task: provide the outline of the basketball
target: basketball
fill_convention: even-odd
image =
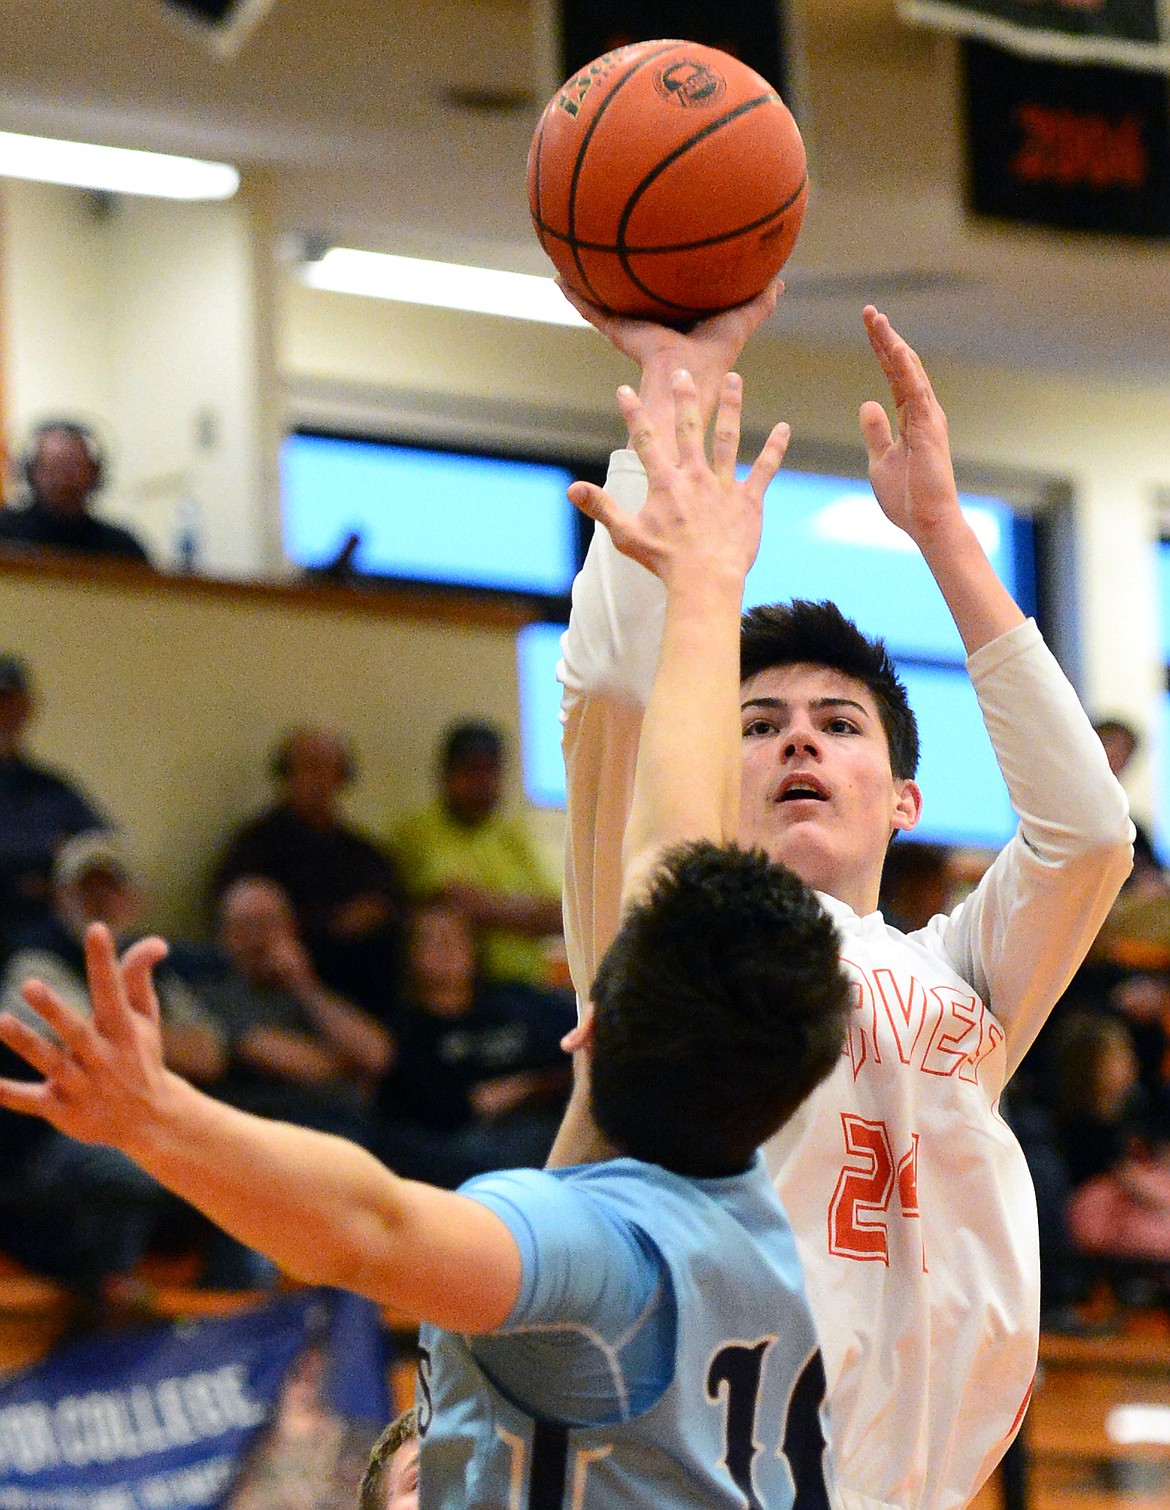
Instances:
[[[526,166],[529,205],[537,236],[565,283],[591,302],[613,312],[681,325],[751,298],[769,284],[788,258],[799,230],[808,194],[805,147],[791,113],[765,79],[734,57],[715,48],[678,40],[638,42],[603,55],[571,78],[550,99],[534,132]]]

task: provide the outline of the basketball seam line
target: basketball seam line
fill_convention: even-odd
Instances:
[[[578,151],[570,179],[567,212],[568,244],[573,248],[574,261],[581,279],[589,290],[594,302],[599,302],[597,292],[580,262],[573,233],[575,221],[577,189],[585,154],[600,121],[618,93],[641,68],[670,51],[670,47],[663,48],[637,59],[621,79],[617,81],[601,104],[587,127]]]
[[[629,197],[618,227],[619,238],[618,259],[627,277],[634,286],[666,308],[690,315],[697,313],[692,307],[664,297],[637,276],[630,265],[631,251],[623,245],[624,229],[633,213],[639,195],[668,167],[686,153],[694,144],[707,138],[727,123],[735,120],[772,99],[783,105],[775,91],[771,91],[744,103],[727,113],[717,121],[713,121],[677,148],[652,171]],[[807,179],[806,170],[801,187]]]
[[[788,211],[804,191],[807,181],[807,173],[788,199],[759,219],[708,237],[687,242],[645,246],[617,241],[612,242],[586,241],[556,230],[543,221],[538,223],[538,229],[546,233],[550,239],[584,251],[608,252],[620,257],[624,255],[649,256],[695,250],[727,241],[759,229]]]
[[[709,137],[724,126],[772,99],[778,99],[774,92],[769,93],[744,102],[718,119],[710,122],[699,131],[675,148],[650,171],[627,197],[626,205],[618,225],[618,246],[624,244],[624,229],[635,210],[639,199],[653,181],[694,146]]]

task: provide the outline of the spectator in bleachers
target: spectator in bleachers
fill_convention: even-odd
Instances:
[[[356,761],[348,740],[330,729],[303,726],[287,734],[273,754],[271,772],[279,787],[276,802],[234,834],[216,869],[213,885],[217,897],[240,876],[264,876],[279,885],[292,903],[300,935],[322,980],[385,1022],[393,1021],[401,974],[404,907],[399,879],[391,860],[371,839],[348,822],[342,805],[344,791],[356,776]]]
[[[1077,1012],[1065,1019],[1058,1044],[1056,1121],[1073,1188],[1068,1210],[1069,1228],[1077,1248],[1088,1255],[1108,1258],[1170,1261],[1170,1148],[1140,1086],[1137,1057],[1128,1027],[1121,1018],[1103,1013]]]
[[[1140,743],[1137,731],[1129,722],[1118,717],[1105,717],[1095,721],[1093,726],[1105,750],[1111,772],[1120,780],[1136,754]],[[1148,831],[1135,819],[1134,866],[1124,888],[1128,892],[1167,889],[1167,879],[1156,856]]]
[[[226,967],[218,979],[204,979],[199,994],[227,1037],[229,1061],[227,1072],[214,1088],[217,1097],[247,1110],[369,1142],[369,1093],[390,1064],[394,1043],[382,1023],[322,982],[299,935],[291,903],[279,885],[264,877],[240,877],[227,888],[220,903],[219,939]]]
[[[38,1271],[88,1291],[109,1276],[128,1273],[160,1237],[204,1250],[204,1283],[232,1288],[252,1282],[259,1271],[256,1258],[166,1191],[125,1157],[111,1149],[82,1144],[40,1123],[33,1138],[6,1122],[0,1129],[0,1188],[4,1212],[0,1244],[10,1256]],[[83,943],[86,928],[95,920],[106,923],[120,942],[130,942],[141,910],[141,897],[121,842],[110,832],[84,831],[62,845],[53,871],[53,918],[36,947],[16,952],[9,962],[0,987],[0,1009],[10,1011],[45,1036],[49,1029],[24,1003],[20,988],[30,976],[47,982],[74,1009],[89,1014]],[[164,967],[157,980],[167,1065],[185,1077],[213,1089],[226,1064],[224,1037],[184,983]]]
[[[91,922],[105,922],[120,944],[132,942],[143,911],[143,899],[122,841],[111,831],[92,829],[76,834],[62,845],[54,863],[52,878],[52,914],[30,947],[19,949],[8,962],[0,987],[0,1010],[11,1010],[35,1027],[42,1023],[24,1004],[20,989],[30,976],[44,981],[79,1010],[88,1011],[88,994],[85,977],[84,934]],[[206,1086],[214,1083],[225,1069],[225,1042],[212,1017],[203,1008],[190,988],[164,964],[159,977],[159,996],[166,1024],[169,1063],[182,1075]]]
[[[51,912],[53,858],[64,840],[81,831],[105,826],[103,816],[75,784],[59,773],[31,759],[25,751],[25,736],[36,710],[29,667],[19,657],[5,653],[0,656],[0,959],[46,922]]]
[[[428,805],[404,819],[395,832],[391,845],[410,895],[418,901],[441,897],[458,907],[475,927],[480,971],[487,981],[545,984],[551,974],[545,941],[563,933],[559,886],[543,865],[532,837],[522,818],[501,810],[505,747],[503,735],[494,725],[480,721],[464,721],[447,730],[438,756],[439,793]]]
[[[474,939],[462,914],[439,898],[418,908],[410,926],[406,1001],[396,1036],[397,1054],[378,1091],[379,1140],[375,1150],[398,1172],[452,1188],[473,1175],[498,1168],[542,1166],[551,1147],[571,1084],[571,1067],[559,1043],[577,1020],[572,998],[522,984],[488,985],[477,979]]]
[[[105,462],[100,444],[90,428],[70,418],[43,421],[34,431],[23,464],[27,498],[25,506],[0,509],[0,546],[67,551],[143,563],[149,560],[146,550],[132,531],[96,516],[92,511],[93,500],[105,481]]]
[[[1166,1142],[1170,1144],[1170,982],[1165,971],[1135,972],[1124,974],[1109,995],[1109,1007],[1123,1019],[1129,1031],[1136,1058],[1139,1086],[1148,1108],[1152,1125]]]

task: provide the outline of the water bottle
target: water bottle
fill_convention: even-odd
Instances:
[[[201,518],[199,504],[191,494],[184,494],[177,504],[175,513],[174,554],[175,570],[181,574],[193,574],[198,570],[200,554],[200,532]]]

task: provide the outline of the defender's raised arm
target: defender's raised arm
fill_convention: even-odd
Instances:
[[[664,434],[638,396],[625,387],[618,394],[632,444],[648,476],[647,500],[639,513],[629,513],[600,488],[579,482],[569,492],[574,502],[607,529],[618,551],[655,573],[667,591],[664,630],[654,681],[641,731],[632,803],[623,843],[623,900],[639,893],[664,848],[690,839],[735,840],[738,824],[740,775],[739,628],[744,580],[759,547],[764,492],[780,465],[788,442],[788,426],[776,426],[743,484],[735,479],[743,391],[739,377],[729,373],[721,385],[710,464],[706,458],[701,400],[691,374],[679,370],[673,381],[674,432]]]

